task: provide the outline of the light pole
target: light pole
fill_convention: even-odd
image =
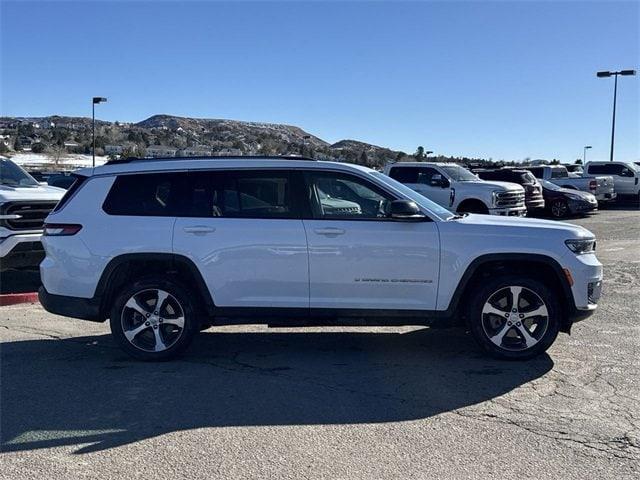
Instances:
[[[618,75],[627,76],[631,76],[636,75],[636,70],[622,70],[613,72],[609,71],[601,71],[597,72],[597,77],[601,78],[605,78],[613,76],[615,77],[614,86],[613,108],[612,123],[611,145],[610,150],[610,161],[613,161],[614,146],[615,126],[616,110],[617,88],[617,81]]]
[[[583,166],[586,162],[586,152],[587,150],[592,148],[592,146],[584,146],[583,151]]]
[[[107,98],[103,97],[93,97],[92,100],[92,142],[93,146],[92,151],[92,165],[95,169],[95,105],[100,103],[107,102]]]

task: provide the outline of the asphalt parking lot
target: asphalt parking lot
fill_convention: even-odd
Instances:
[[[596,315],[575,326],[571,336],[561,335],[547,354],[526,363],[501,362],[482,356],[470,337],[459,331],[402,328],[272,330],[257,326],[210,329],[203,333],[184,358],[174,362],[150,364],[132,361],[115,346],[108,334],[108,326],[57,317],[32,304],[0,308],[1,355],[0,388],[0,479],[58,478],[296,478],[535,478],[539,479],[638,478],[640,469],[640,210],[631,207],[604,211],[587,218],[571,220],[592,230],[598,237],[598,256],[605,265],[604,295]]]

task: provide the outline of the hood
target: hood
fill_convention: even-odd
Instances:
[[[0,185],[0,203],[15,201],[59,201],[65,193],[64,189],[59,188],[46,185],[28,186],[30,187]]]
[[[489,187],[497,190],[512,191],[524,191],[523,187],[515,183],[499,181],[489,180],[483,180],[479,179],[476,181],[469,181],[459,182],[460,185],[477,185],[485,188]]]
[[[578,190],[574,189],[566,188],[559,187],[558,189],[547,189],[548,191],[556,193],[568,194],[577,196],[587,201],[591,198],[595,198],[591,193]]]
[[[549,220],[529,218],[501,216],[470,214],[460,219],[452,221],[467,225],[477,225],[481,230],[493,227],[498,231],[490,233],[495,234],[502,230],[506,233],[520,235],[530,236],[536,234],[536,230],[540,230],[544,229],[544,233],[555,232],[556,234],[565,238],[592,238],[596,236],[588,230],[580,226],[569,223]],[[571,194],[575,191],[570,190]]]

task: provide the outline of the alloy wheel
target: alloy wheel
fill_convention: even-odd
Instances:
[[[121,315],[121,324],[124,335],[130,344],[141,350],[148,352],[162,352],[172,347],[183,334],[185,322],[184,309],[178,300],[172,294],[160,289],[146,289],[132,295],[124,305]]]
[[[567,215],[568,208],[565,202],[561,201],[557,201],[552,204],[551,209],[552,215],[557,218],[561,218]]]
[[[532,290],[521,286],[510,286],[499,289],[489,296],[482,309],[482,327],[485,334],[490,341],[500,348],[511,351],[521,351],[529,349],[536,345],[544,336],[549,326],[549,312],[547,306],[540,296]]]

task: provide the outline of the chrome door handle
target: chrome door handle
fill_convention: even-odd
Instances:
[[[341,235],[345,233],[345,230],[343,229],[331,227],[326,227],[328,228],[319,228],[314,230],[315,233],[320,235],[329,236],[336,236]]]
[[[215,232],[215,228],[199,225],[195,225],[197,226],[192,226],[184,227],[183,230],[184,232],[199,235],[203,235],[209,233]]]

